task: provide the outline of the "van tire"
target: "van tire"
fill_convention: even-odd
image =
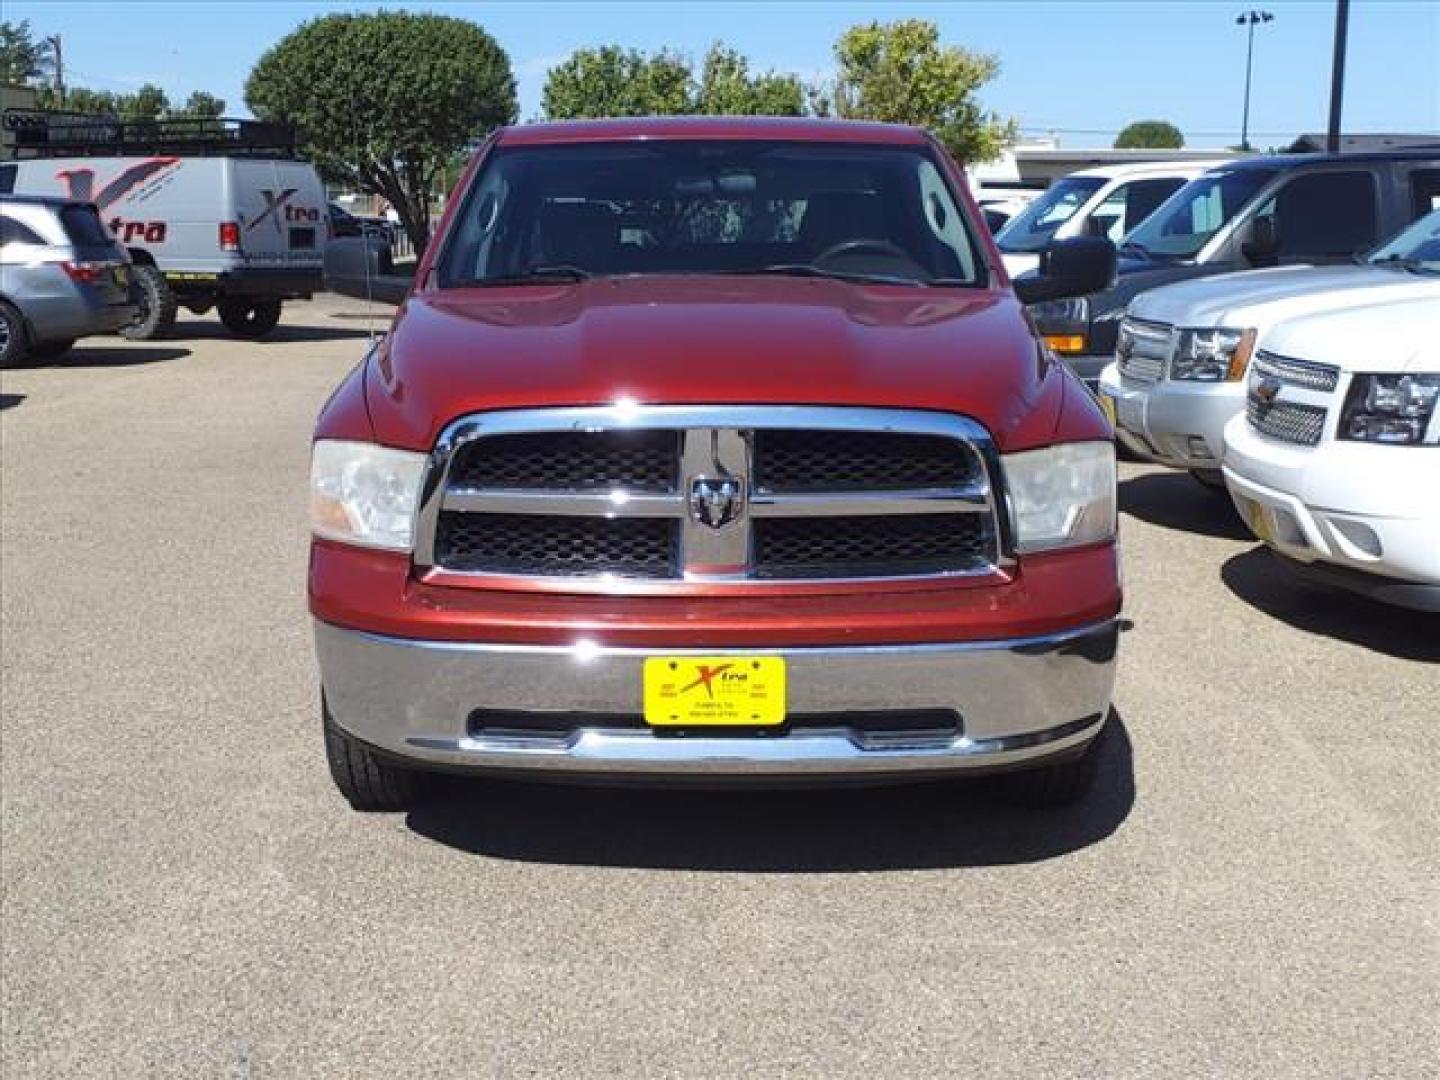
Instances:
[[[8,368],[18,366],[28,359],[28,335],[24,320],[16,308],[7,303],[0,302],[0,368]]]
[[[421,804],[432,791],[434,776],[395,765],[364,743],[345,732],[333,719],[322,699],[323,732],[328,766],[334,784],[354,810],[361,812],[393,812],[409,810]]]
[[[232,298],[223,298],[217,302],[217,312],[225,328],[237,336],[244,338],[257,338],[272,331],[279,322],[282,309],[282,301],[278,299],[247,300]]]
[[[122,336],[130,340],[156,340],[168,336],[174,324],[177,310],[177,300],[161,272],[153,265],[137,264],[131,268],[140,293],[140,312],[135,322],[121,329]]]

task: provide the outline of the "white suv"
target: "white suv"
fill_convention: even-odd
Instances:
[[[1118,335],[1116,360],[1102,371],[1098,391],[1122,444],[1141,457],[1170,467],[1190,470],[1202,481],[1218,486],[1225,425],[1244,408],[1248,367],[1255,352],[1269,347],[1268,335],[1274,326],[1297,316],[1414,297],[1440,296],[1440,213],[1438,209],[1413,223],[1357,265],[1288,267],[1241,272],[1179,283],[1142,293],[1130,303]]]
[[[1361,592],[1378,600],[1429,611],[1440,611],[1440,341],[1440,295],[1302,317],[1277,326],[1251,365],[1245,414],[1235,417],[1225,429],[1224,479],[1239,511],[1254,533],[1301,576]]]

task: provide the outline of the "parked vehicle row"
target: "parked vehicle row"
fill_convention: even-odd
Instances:
[[[1181,188],[1121,241],[1117,281],[1108,289],[1092,295],[1039,305],[1030,309],[1042,333],[1092,387],[1115,355],[1122,318],[1131,300],[1162,285],[1246,269],[1295,264],[1347,263],[1433,208],[1440,195],[1440,155],[1432,150],[1333,155],[1313,154],[1247,158],[1210,169]]]
[[[1135,298],[1121,326],[1115,361],[1103,372],[1098,392],[1121,442],[1142,458],[1191,472],[1207,484],[1228,486],[1237,508],[1254,533],[1303,576],[1408,606],[1440,611],[1440,357],[1434,338],[1440,323],[1440,210],[1433,210],[1352,267],[1300,267],[1244,272],[1159,288]]]

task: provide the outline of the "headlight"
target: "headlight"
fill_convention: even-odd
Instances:
[[[1340,439],[1396,444],[1440,444],[1440,428],[1427,436],[1440,394],[1440,374],[1366,374],[1354,376],[1350,386],[1339,426]]]
[[[1256,338],[1255,330],[1213,328],[1209,329],[1182,329],[1170,365],[1170,378],[1177,380],[1221,382],[1239,380],[1243,375],[1249,362]]]
[[[1070,443],[1001,457],[1010,498],[1016,545],[1020,552],[1033,552],[1102,541],[1116,535],[1116,467],[1114,445],[1109,442]]]
[[[313,446],[311,477],[311,525],[316,536],[359,545],[407,551],[413,548],[415,516],[427,455],[359,442],[319,440]]]
[[[1079,297],[1070,299],[1047,301],[1029,306],[1028,310],[1040,330],[1046,344],[1058,354],[1079,354],[1084,352],[1087,341],[1086,331],[1089,321],[1089,298]]]

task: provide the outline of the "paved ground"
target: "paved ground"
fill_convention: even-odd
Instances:
[[[362,327],[337,303],[297,306],[276,341],[252,346],[225,339],[213,319],[192,321],[174,343],[85,345],[59,366],[5,373],[3,388],[3,1074],[7,1077],[490,1075],[1436,1076],[1440,1060],[1440,622],[1294,591],[1239,529],[1225,503],[1179,476],[1127,465],[1122,489],[1129,610],[1117,707],[1123,720],[1096,798],[1068,817],[1022,812],[946,788],[738,795],[473,786],[414,816],[355,816],[332,791],[322,761],[304,598],[306,441],[314,412],[363,347]]]

